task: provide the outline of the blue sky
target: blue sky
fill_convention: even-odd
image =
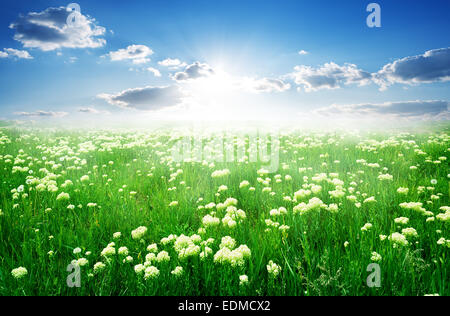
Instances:
[[[204,113],[253,116],[260,112],[270,117],[294,116],[309,112],[369,115],[375,113],[411,117],[448,117],[450,66],[449,18],[450,2],[445,0],[421,1],[377,1],[381,7],[381,28],[369,28],[366,24],[366,6],[372,1],[290,1],[221,0],[209,1],[187,0],[134,1],[130,3],[119,1],[78,1],[83,17],[82,28],[69,30],[58,20],[62,11],[48,9],[68,6],[68,1],[19,1],[2,1],[0,13],[0,118],[58,118],[83,115],[105,116],[126,113],[143,114],[164,119],[187,113],[208,118]],[[161,65],[168,58],[181,62],[176,68]],[[52,38],[47,32],[56,25],[61,36]],[[44,27],[34,20],[33,12],[41,18],[47,13]],[[130,58],[138,52],[143,58]]]

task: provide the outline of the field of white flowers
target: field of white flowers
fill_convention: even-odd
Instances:
[[[420,132],[302,132],[285,129],[275,140],[279,146],[278,169],[274,172],[267,171],[263,162],[251,162],[252,147],[246,147],[244,157],[234,162],[175,160],[171,149],[183,135],[169,128],[151,131],[137,130],[98,130],[86,131],[1,128],[0,136],[0,295],[363,295],[450,295],[450,243],[449,170],[450,136],[449,125]],[[381,275],[380,287],[369,287],[367,266],[377,262]],[[68,287],[69,264],[80,269],[80,286]],[[208,144],[212,135],[201,144],[220,154],[223,148]],[[249,145],[245,137],[242,144]]]

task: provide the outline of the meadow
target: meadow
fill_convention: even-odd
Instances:
[[[327,132],[284,129],[271,143],[279,146],[277,171],[267,170],[263,162],[249,159],[253,149],[244,136],[245,156],[233,162],[184,159],[180,161],[174,160],[171,149],[185,134],[172,128],[149,130],[112,129],[86,130],[3,127],[0,133],[0,295],[293,295],[298,296],[333,295],[450,295],[449,167],[450,131],[448,123],[426,129],[353,132]],[[378,263],[380,270],[380,286],[368,286],[368,265]],[[214,135],[209,133],[201,144],[220,157],[224,147],[213,142]],[[80,271],[79,286],[67,286],[72,271]]]

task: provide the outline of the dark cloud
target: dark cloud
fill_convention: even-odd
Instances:
[[[443,48],[430,50],[421,55],[402,58],[384,66],[375,76],[375,81],[384,88],[394,83],[412,84],[417,83],[427,83],[450,80],[450,47],[448,48]]]
[[[126,90],[114,95],[112,94],[102,94],[97,97],[106,100],[109,104],[118,106],[124,108],[129,108],[146,111],[152,110],[156,110],[180,104],[183,99],[183,94],[177,86],[156,87],[149,86],[141,88],[135,88]]]
[[[51,7],[41,12],[31,12],[25,15],[19,16],[18,20],[10,25],[10,28],[15,30],[14,39],[22,43],[24,47],[38,48],[44,51],[49,51],[61,48],[93,48],[105,46],[106,41],[101,37],[105,32],[105,28],[95,25],[95,19],[81,14],[77,19],[77,23],[74,27],[67,24],[67,19],[70,13],[65,7],[61,7],[55,8]]]

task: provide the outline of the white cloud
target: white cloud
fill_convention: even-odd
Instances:
[[[31,48],[37,48],[43,51],[49,51],[64,48],[97,48],[106,45],[106,40],[100,37],[105,34],[105,27],[97,26],[94,18],[80,14],[77,19],[77,24],[73,26],[67,25],[67,18],[70,14],[65,7],[61,7],[55,8],[51,7],[41,12],[31,12],[25,15],[19,16],[18,20],[10,25],[11,29],[15,30],[14,39],[22,43],[24,47]]]
[[[279,79],[264,78],[260,79],[245,78],[240,80],[241,81],[241,85],[245,90],[256,93],[265,92],[269,93],[274,92],[283,92],[289,90],[291,87],[291,85]]]
[[[444,48],[430,50],[421,55],[402,58],[386,65],[374,76],[374,81],[384,89],[395,83],[409,84],[426,83],[445,81],[450,81],[450,47]]]
[[[317,91],[323,89],[336,89],[348,84],[356,83],[360,85],[365,85],[371,82],[372,75],[369,73],[357,68],[356,65],[347,63],[341,66],[331,62],[325,64],[319,68],[315,68],[303,65],[294,67],[294,72],[289,76],[294,79],[295,83],[303,87],[306,92]]]
[[[102,115],[102,114],[106,115],[111,113],[108,111],[101,111],[91,107],[86,107],[84,108],[80,108],[79,107],[78,112],[88,114]]]
[[[109,104],[124,108],[135,109],[145,111],[157,110],[168,107],[174,106],[180,104],[183,100],[184,95],[180,90],[178,86],[172,86],[156,87],[148,86],[146,87],[128,89],[116,94],[101,94],[97,96],[100,98],[106,100]]]
[[[128,60],[132,61],[135,64],[140,64],[150,62],[150,57],[153,53],[152,49],[144,45],[131,45],[127,47],[127,48],[108,53],[106,56],[109,56],[111,61],[115,61]]]
[[[161,66],[168,67],[171,69],[177,69],[182,68],[187,66],[187,64],[183,62],[178,59],[174,59],[168,58],[166,59],[157,63]]]
[[[147,70],[148,71],[152,73],[155,77],[161,77],[161,74],[159,70],[155,68],[151,67],[148,67]]]
[[[11,48],[6,48],[2,51],[0,51],[0,58],[15,57],[21,59],[33,59],[33,58],[29,53],[28,51],[23,50],[19,50]]]
[[[378,117],[402,118],[413,119],[450,119],[449,110],[449,102],[445,101],[433,100],[421,101],[423,100],[415,100],[417,101],[394,102],[388,102],[379,104],[373,103],[368,103],[345,105],[338,105],[334,104],[328,107],[318,109],[313,112],[325,116],[332,116],[361,117],[371,118]]]
[[[38,110],[40,111],[30,112],[15,112],[14,114],[19,116],[34,117],[63,117],[68,115],[68,113],[66,112],[60,112],[46,111]]]
[[[301,50],[297,53],[300,55],[306,55],[310,53],[305,50]]]
[[[175,80],[180,82],[183,81],[191,80],[200,78],[204,77],[208,77],[214,74],[214,71],[208,64],[204,63],[196,62],[192,64],[187,66],[184,70],[185,71],[175,73],[172,78]]]

